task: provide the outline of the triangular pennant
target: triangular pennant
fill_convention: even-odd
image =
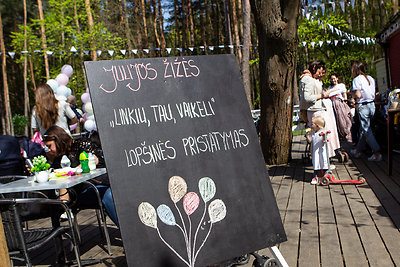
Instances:
[[[323,41],[319,41],[319,45],[321,48],[324,42]]]
[[[8,52],[8,53],[12,59],[14,59],[15,53],[16,52]]]
[[[73,53],[77,52],[77,50],[73,45],[70,49],[70,52],[74,52]]]
[[[151,50],[147,49],[143,49],[144,52],[148,54],[149,54],[149,51]]]
[[[209,48],[212,52],[214,50],[214,46],[209,46]]]
[[[0,52],[0,57],[2,54],[2,52]]]
[[[343,45],[346,44],[347,41],[344,39],[342,39],[342,43]]]
[[[206,48],[203,46],[199,46],[200,49],[204,50]]]
[[[323,16],[325,13],[325,4],[321,3],[320,5],[322,12]]]
[[[101,56],[102,52],[101,50],[97,50],[96,52],[99,57]]]
[[[368,0],[365,0],[365,1],[368,6]]]
[[[41,53],[41,50],[34,50],[35,53]]]
[[[336,6],[335,2],[328,2],[331,4],[334,14],[335,12],[335,4]]]
[[[222,49],[226,46],[223,45],[218,46],[218,47]]]
[[[306,46],[307,42],[302,42],[304,48]]]
[[[138,50],[139,49],[134,49],[131,51],[135,54],[137,54]]]
[[[108,50],[108,54],[111,56],[113,56],[114,52],[114,50]]]
[[[344,14],[345,10],[345,2],[346,1],[343,0],[339,1],[340,6]]]
[[[315,42],[312,42],[310,43],[313,48],[314,48],[315,44]]]
[[[355,3],[355,0],[351,0],[351,5],[354,10]]]
[[[310,15],[312,14],[308,13],[306,15],[307,20],[310,20]]]
[[[90,51],[88,50],[84,50],[84,52],[83,50],[84,54],[89,55]]]
[[[20,52],[23,54],[28,54],[29,52],[25,50]]]
[[[126,54],[126,50],[120,50],[120,53],[124,55]]]
[[[52,55],[54,53],[51,51],[46,51],[47,56],[48,55]]]
[[[193,47],[189,47],[189,49],[192,53],[194,50],[194,48]]]
[[[332,43],[330,42],[332,41],[328,40],[325,42],[329,45]]]
[[[177,48],[178,51],[181,52],[184,50],[181,48]]]
[[[167,53],[170,54],[172,50],[172,48],[166,48]]]
[[[334,44],[336,47],[339,41],[338,40],[334,40]]]
[[[234,47],[234,45],[228,45],[229,48],[233,49]]]

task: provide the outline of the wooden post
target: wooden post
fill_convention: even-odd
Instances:
[[[1,217],[1,213],[0,216],[0,266],[9,267],[11,267],[10,259],[9,258],[7,245],[5,237],[4,230]]]

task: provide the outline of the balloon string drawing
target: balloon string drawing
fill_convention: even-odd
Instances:
[[[138,207],[138,214],[141,221],[144,225],[156,229],[159,237],[164,244],[181,260],[189,267],[194,267],[197,258],[201,250],[204,246],[210,234],[214,224],[224,219],[226,215],[226,207],[224,202],[220,199],[215,199],[209,203],[207,208],[207,203],[215,196],[216,190],[216,186],[213,180],[207,176],[200,179],[198,184],[199,192],[204,203],[204,210],[193,237],[192,234],[192,221],[190,216],[196,211],[200,204],[200,199],[197,193],[193,192],[187,192],[187,185],[185,180],[179,176],[172,176],[169,180],[168,187],[168,191],[171,199],[179,215],[181,222],[181,226],[176,220],[174,214],[168,205],[164,204],[159,205],[156,210],[149,202],[142,202]],[[171,226],[176,226],[182,233],[185,241],[187,257],[187,260],[181,255],[163,238],[157,225],[157,215],[164,224]],[[196,251],[197,236],[205,229],[208,224],[209,227],[207,233],[203,233],[203,239]],[[188,229],[186,225],[181,212],[177,204],[183,198],[182,205],[187,217]],[[205,221],[207,209],[209,221]]]

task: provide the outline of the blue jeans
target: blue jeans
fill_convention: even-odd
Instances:
[[[375,138],[372,131],[370,122],[375,112],[375,105],[373,102],[364,105],[360,105],[358,109],[358,113],[360,122],[360,133],[359,140],[356,147],[358,151],[364,150],[366,142],[369,145],[373,152],[377,152],[380,151],[380,147]]]
[[[110,218],[115,224],[115,225],[119,227],[117,216],[112,195],[110,187],[105,185],[96,185],[96,187],[99,191],[102,202],[103,205],[107,214]],[[83,191],[79,194],[78,201],[79,205],[83,206],[84,207],[97,207],[98,205],[97,197],[95,192],[90,186]]]

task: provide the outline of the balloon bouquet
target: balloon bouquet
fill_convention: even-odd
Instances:
[[[187,185],[185,180],[179,176],[173,176],[169,179],[168,188],[169,194],[181,221],[181,224],[178,223],[173,212],[169,206],[165,204],[161,204],[156,209],[148,202],[142,202],[138,207],[138,214],[141,221],[146,226],[156,229],[158,235],[162,242],[182,261],[189,267],[194,267],[198,256],[201,250],[209,237],[214,224],[224,219],[227,212],[225,204],[221,199],[213,199],[216,192],[216,186],[213,180],[208,177],[201,178],[198,183],[199,191],[204,206],[202,214],[195,231],[192,231],[192,221],[191,216],[197,209],[201,202],[200,198],[196,192],[187,192]],[[179,229],[178,233],[181,232],[185,241],[187,257],[182,255],[177,251],[162,237],[158,223],[157,216],[165,224]],[[181,212],[177,205],[181,199],[183,208],[187,216],[186,224]],[[208,219],[205,217],[208,209]],[[199,241],[197,237],[201,237]]]
[[[67,64],[61,68],[61,73],[57,75],[56,79],[50,79],[46,82],[53,90],[57,99],[57,100],[61,100],[66,101],[68,97],[72,94],[72,91],[67,85],[73,73],[73,67]],[[84,128],[88,131],[97,130],[96,126],[92,106],[88,89],[86,89],[86,92],[81,95],[81,99],[83,103],[84,103],[82,107],[85,112],[79,109],[76,110],[81,114],[85,121]],[[69,126],[71,131],[75,130],[78,124],[78,123]]]

